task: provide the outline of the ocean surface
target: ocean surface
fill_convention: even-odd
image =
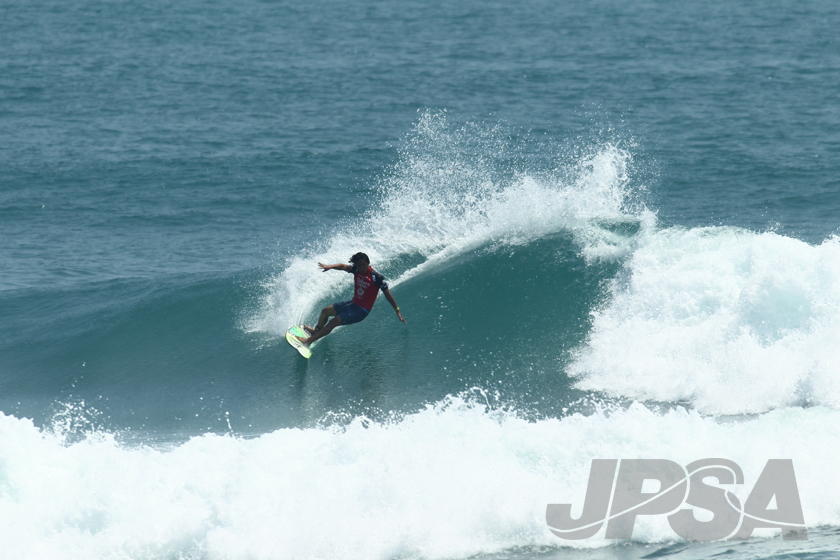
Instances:
[[[834,0],[669,2],[637,0],[418,1],[0,0],[0,559],[242,560],[285,559],[435,560],[840,559],[840,4]],[[783,541],[779,530],[758,529],[748,541],[686,542],[671,530],[663,516],[639,516],[631,540],[563,540],[548,530],[546,504],[571,503],[579,516],[592,459],[665,459],[684,465],[703,458],[726,458],[743,468],[746,484],[730,488],[744,502],[769,459],[792,459],[808,541]],[[336,329],[304,360],[283,339],[289,325],[315,321],[322,306],[352,297],[352,276],[318,270],[317,263],[341,263],[361,250],[385,276],[408,324],[400,323],[382,296],[365,322]]]

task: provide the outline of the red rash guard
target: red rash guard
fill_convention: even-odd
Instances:
[[[351,301],[369,312],[372,308],[380,290],[385,290],[389,288],[383,276],[371,268],[365,273],[358,272],[355,266],[349,272],[354,273],[354,294]]]

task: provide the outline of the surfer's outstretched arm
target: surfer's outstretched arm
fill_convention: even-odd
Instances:
[[[388,288],[382,290],[385,297],[394,309],[398,317],[403,323],[407,323],[407,322],[400,312],[400,309],[395,300],[391,294]]]
[[[352,270],[352,267],[349,265],[341,263],[325,265],[325,264],[319,262],[318,265],[322,270],[322,272],[327,272],[325,271],[336,269],[348,272]]]

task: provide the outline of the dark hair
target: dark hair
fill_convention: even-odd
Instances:
[[[350,258],[350,262],[354,264],[355,265],[360,260],[365,260],[369,263],[370,263],[370,259],[369,258],[366,254],[362,252],[359,252],[355,254]]]

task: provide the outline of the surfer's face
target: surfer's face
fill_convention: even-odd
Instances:
[[[370,265],[369,261],[362,259],[361,259],[356,262],[357,271],[358,270],[363,273],[367,272],[370,266]]]

